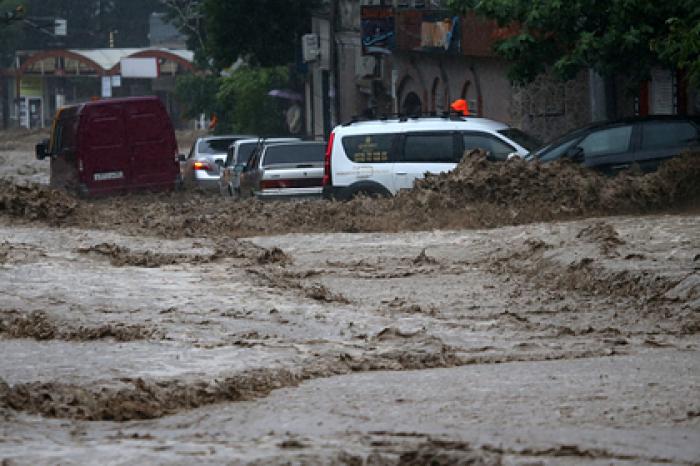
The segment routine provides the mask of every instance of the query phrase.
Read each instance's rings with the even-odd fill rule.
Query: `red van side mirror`
[[[43,160],[48,154],[47,153],[48,143],[48,139],[46,139],[40,142],[41,143],[36,144],[35,149],[36,158],[39,160]]]

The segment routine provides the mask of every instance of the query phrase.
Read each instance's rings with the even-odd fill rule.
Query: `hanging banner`
[[[368,55],[387,54],[391,54],[395,44],[395,32],[393,6],[361,6],[361,29],[363,54]]]

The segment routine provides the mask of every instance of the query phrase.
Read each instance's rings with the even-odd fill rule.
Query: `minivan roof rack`
[[[392,119],[396,119],[400,122],[405,122],[409,120],[414,120],[424,118],[441,118],[456,121],[465,121],[465,118],[480,118],[475,115],[469,115],[465,116],[453,111],[447,111],[439,113],[435,112],[414,113],[410,114],[402,113],[391,113],[383,114],[373,117],[355,115],[350,120],[342,124],[344,127],[352,125],[356,123],[370,121],[386,121]]]

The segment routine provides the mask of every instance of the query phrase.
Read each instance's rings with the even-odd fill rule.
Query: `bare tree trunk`
[[[164,5],[170,10],[174,20],[174,24],[183,32],[195,38],[201,50],[206,50],[205,42],[202,33],[202,11],[201,13],[202,4],[202,0],[160,0],[160,3]]]

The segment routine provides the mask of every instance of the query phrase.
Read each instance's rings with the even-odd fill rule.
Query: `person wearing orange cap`
[[[470,115],[469,107],[467,101],[464,99],[458,99],[451,103],[450,108],[453,111],[463,116],[467,116]]]
[[[210,131],[214,131],[215,130],[218,123],[218,118],[216,114],[214,113],[213,112],[210,116],[209,129]]]

